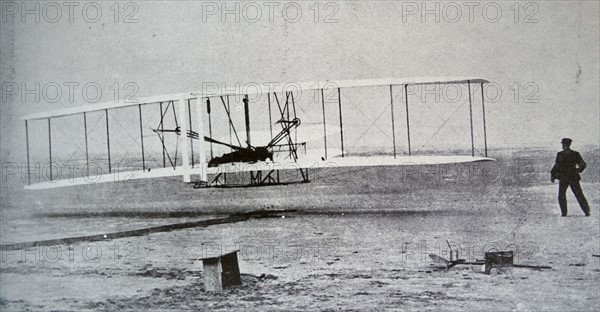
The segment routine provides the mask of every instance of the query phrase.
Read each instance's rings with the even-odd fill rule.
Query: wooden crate
[[[229,287],[242,285],[240,272],[239,269],[238,255],[239,250],[238,250],[215,257],[202,258],[203,264],[203,270],[205,286],[206,291],[221,291],[225,288]]]

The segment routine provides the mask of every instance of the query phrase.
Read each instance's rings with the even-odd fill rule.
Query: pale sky
[[[59,10],[41,1],[39,14],[20,15],[20,11],[13,15],[14,7],[2,2],[1,59],[2,98],[1,113],[1,158],[22,161],[25,154],[24,125],[19,116],[39,111],[90,104],[90,95],[82,96],[82,88],[87,82],[100,86],[103,95],[100,102],[113,100],[115,83],[120,90],[119,99],[133,90],[124,88],[129,81],[137,86],[136,97],[200,90],[207,83],[224,84],[229,87],[251,83],[430,76],[463,76],[484,77],[496,83],[502,94],[498,101],[487,105],[489,147],[496,148],[521,146],[559,148],[560,137],[570,137],[579,145],[598,145],[600,140],[599,49],[599,3],[595,1],[542,1],[527,6],[513,2],[481,2],[472,8],[460,1],[457,7],[441,1],[439,11],[435,11],[435,2],[350,1],[328,2],[299,1],[293,2],[238,2],[239,10],[235,10],[236,2],[146,1],[126,7],[122,2],[117,9],[112,2],[94,2],[96,6],[86,6],[87,14],[81,11],[87,2],[77,2],[69,22],[69,8],[59,1]],[[30,94],[22,98],[23,86],[34,90],[36,82],[40,84],[39,102]],[[48,101],[54,85],[60,85],[62,94],[55,104]],[[20,87],[14,95],[7,94],[8,84]],[[361,122],[359,117],[345,119],[346,126]],[[422,17],[423,4],[435,12]],[[72,104],[68,96],[69,84],[73,85],[74,96]],[[94,21],[94,10],[99,8],[103,14]],[[223,18],[220,13],[227,8],[234,10]],[[299,7],[302,15],[294,14]],[[501,16],[494,13],[499,7]]]

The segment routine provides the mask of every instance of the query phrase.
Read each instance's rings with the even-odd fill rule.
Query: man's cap
[[[570,145],[572,143],[572,139],[568,138],[563,138],[561,141],[562,144],[565,144]]]

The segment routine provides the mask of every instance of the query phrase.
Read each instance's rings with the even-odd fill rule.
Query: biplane
[[[271,86],[266,90],[191,92],[163,95],[139,99],[135,103],[123,101],[86,105],[30,114],[22,117],[25,123],[27,159],[26,189],[38,189],[135,179],[181,176],[186,183],[192,183],[195,187],[228,186],[227,173],[249,174],[249,185],[263,185],[289,183],[280,179],[279,174],[282,170],[298,172],[298,182],[309,182],[309,169],[328,167],[386,166],[472,162],[487,160],[487,138],[485,120],[484,84],[489,81],[482,78],[393,78],[389,79],[347,80],[297,83]],[[453,85],[467,86],[469,116],[463,120],[470,122],[470,155],[417,155],[411,145],[411,122],[409,113],[413,110],[409,102],[409,89],[417,85]],[[390,123],[384,132],[374,122],[369,126],[391,135],[390,152],[385,155],[365,155],[349,152],[344,143],[345,136],[354,126],[345,124],[344,94],[347,90],[364,90],[377,94],[382,106],[382,115],[388,116]],[[476,155],[473,111],[474,85],[480,89],[484,150],[483,155]],[[398,112],[402,112],[402,121],[405,125],[405,152],[400,156],[397,148]],[[298,103],[303,91],[304,97],[320,103],[320,107],[310,109],[299,107]],[[76,162],[81,175],[71,173],[66,176],[60,163]],[[312,117],[312,122],[302,122],[302,113],[319,113],[322,121]],[[262,102],[269,110],[258,109],[252,103]],[[73,147],[73,153],[57,156],[66,150],[65,146]],[[374,141],[373,137],[359,136],[357,140]],[[57,153],[56,140],[64,141]],[[367,102],[360,107],[368,111],[371,104]],[[43,170],[44,178],[31,173]],[[32,145],[33,135],[40,143]],[[115,155],[120,148],[121,154],[115,161]],[[58,126],[66,119],[68,126]],[[337,147],[327,145],[334,141]],[[337,115],[332,123],[331,114]],[[44,169],[39,168],[41,163],[45,163]],[[37,128],[32,132],[34,122]]]

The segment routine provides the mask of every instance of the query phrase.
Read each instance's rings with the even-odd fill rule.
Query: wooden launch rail
[[[205,227],[213,225],[241,222],[254,218],[262,218],[273,217],[279,214],[293,212],[296,210],[259,210],[244,213],[236,214],[223,218],[186,222],[125,231],[101,234],[46,240],[9,244],[3,244],[1,248],[10,248],[12,245],[12,250],[18,250],[40,246],[67,245],[81,242],[102,241],[121,238],[146,235],[154,233],[167,232],[189,228],[200,227]]]

